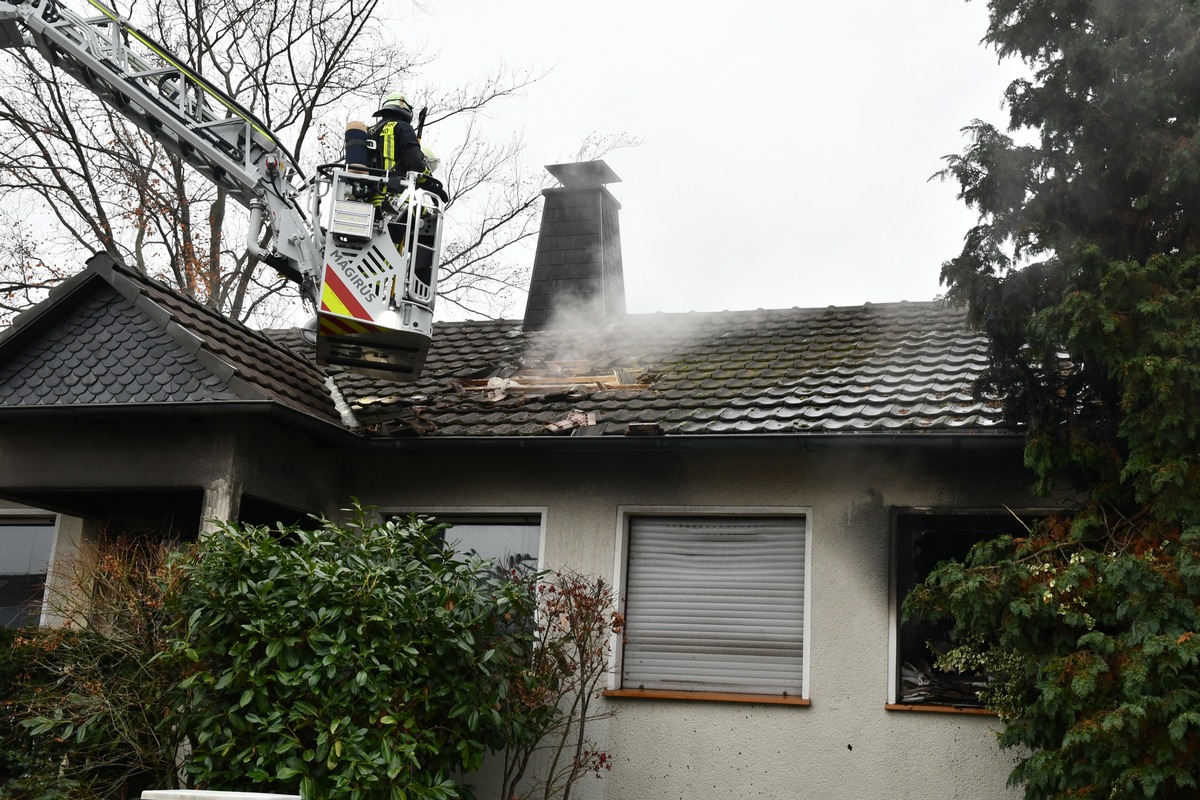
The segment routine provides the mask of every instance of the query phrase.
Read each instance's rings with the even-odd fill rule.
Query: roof
[[[317,366],[299,330],[255,332],[104,256],[96,256],[86,269],[0,334],[0,408],[193,406],[253,402],[283,407],[333,426],[349,426],[369,439],[417,436],[427,440],[567,436],[719,437],[740,434],[1012,434],[1002,423],[1001,402],[974,398],[973,387],[987,364],[986,338],[967,329],[965,313],[939,303],[904,303],[825,308],[626,315],[601,329],[523,331],[520,320],[438,322],[423,374],[415,383],[398,383]],[[334,400],[346,402],[353,419],[340,414]]]
[[[985,337],[967,330],[964,312],[934,302],[800,309],[630,315],[600,330],[523,332],[520,321],[471,321],[438,323],[422,377],[409,385],[337,372],[335,382],[359,422],[370,435],[426,437],[627,436],[719,436],[732,434],[905,433],[1005,434],[999,401],[978,401],[971,392],[987,361]],[[270,335],[304,352],[306,347],[297,331],[274,331]]]
[[[251,402],[274,403],[316,419],[340,425],[340,417],[317,366],[266,337],[100,254],[90,259],[88,269],[56,289],[47,300],[17,318],[0,336],[0,407],[88,407],[122,405]]]

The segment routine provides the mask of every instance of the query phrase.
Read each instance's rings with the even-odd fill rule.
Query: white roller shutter
[[[630,522],[626,596],[626,641],[623,652],[623,688],[800,695],[802,689],[805,526],[804,518],[742,518],[635,517]]]

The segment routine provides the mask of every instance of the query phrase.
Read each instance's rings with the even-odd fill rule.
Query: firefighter
[[[381,119],[368,131],[375,146],[371,166],[389,172],[386,191],[380,192],[373,200],[377,208],[386,206],[398,216],[387,226],[398,251],[403,252],[409,232],[406,216],[401,213],[402,208],[394,206],[402,189],[401,180],[410,172],[417,173],[416,181],[421,187],[438,195],[445,203],[447,196],[441,184],[431,173],[439,165],[432,151],[422,147],[412,126],[413,112],[411,104],[403,93],[393,92],[387,96],[374,116]],[[419,246],[415,247],[414,275],[419,282],[427,286],[431,285],[435,229],[423,218],[418,223],[417,239]]]
[[[387,96],[374,116],[381,119],[369,130],[376,144],[375,154],[377,163],[372,165],[385,170],[398,172],[400,177],[409,172],[423,173],[426,168],[425,158],[415,132],[411,125],[413,114],[412,106],[402,92],[393,92]]]

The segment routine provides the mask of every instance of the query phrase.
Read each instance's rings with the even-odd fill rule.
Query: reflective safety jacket
[[[406,173],[410,171],[423,172],[425,168],[425,161],[420,144],[411,125],[400,120],[382,120],[370,130],[376,142],[375,152],[378,164],[371,165],[386,170],[397,170]]]

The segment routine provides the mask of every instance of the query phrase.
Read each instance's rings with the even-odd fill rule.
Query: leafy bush
[[[623,622],[612,586],[603,580],[569,572],[529,576],[528,582],[537,599],[537,612],[532,631],[535,644],[522,663],[515,665],[503,716],[507,742],[500,800],[517,798],[568,799],[577,780],[587,775],[599,776],[612,768],[612,758],[587,737],[588,723],[614,715],[614,708],[594,706],[607,677],[613,635],[622,632]]]
[[[179,722],[194,744],[189,769],[200,785],[215,788],[296,791],[313,798],[456,798],[471,794],[454,776],[479,767],[486,752],[504,747],[501,711],[507,694],[509,665],[526,659],[529,627],[516,622],[531,617],[532,599],[517,581],[483,577],[485,564],[442,548],[438,528],[418,519],[372,523],[360,509],[355,522],[343,527],[326,521],[312,531],[226,526],[177,561],[182,580],[173,610],[179,620],[171,658],[185,676],[174,702]]]
[[[1010,779],[1024,786],[1026,798],[1109,797],[1196,798],[1200,783],[1200,636],[1200,527],[1179,531],[1147,519],[1111,518],[1107,525],[1087,526],[1078,515],[1072,524],[1058,517],[1038,524],[1027,537],[982,543],[973,548],[967,563],[944,562],[906,601],[906,611],[953,620],[960,645],[940,659],[942,668],[987,671],[993,682],[982,698],[1006,724],[998,743],[1023,753]]]
[[[371,524],[361,511],[351,526],[323,522],[315,532],[231,526],[182,551],[141,539],[104,539],[72,565],[75,585],[52,602],[66,627],[0,632],[0,797],[24,800],[131,798],[148,788],[178,788],[194,782],[209,788],[299,792],[312,798],[454,798],[472,795],[460,776],[479,767],[486,752],[505,750],[508,768],[503,792],[507,796],[567,797],[578,778],[608,769],[612,762],[586,738],[586,723],[610,712],[593,706],[607,668],[610,637],[621,625],[608,584],[574,574],[550,575],[460,556],[442,545],[440,528],[419,520]]]
[[[55,564],[71,580],[63,593],[49,595],[48,604],[70,624],[60,628],[27,628],[17,632],[8,651],[1,749],[10,773],[0,796],[15,798],[136,798],[143,789],[177,787],[176,758],[181,740],[166,718],[166,697],[177,678],[157,657],[165,648],[163,596],[169,589],[168,546],[139,539],[103,536],[72,561]]]
[[[16,697],[24,681],[25,667],[20,648],[16,646],[16,639],[19,634],[17,629],[0,627],[0,793],[7,783],[21,774],[23,757],[20,746],[21,730],[16,713]]]

